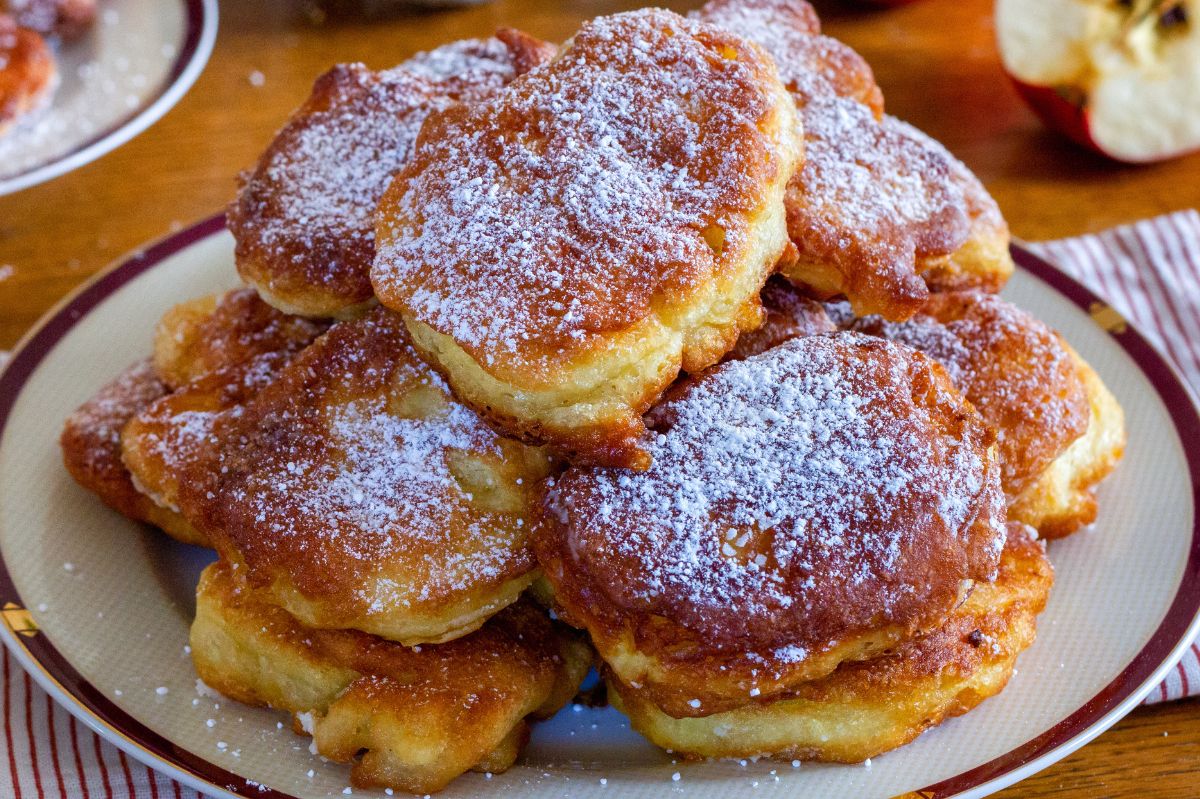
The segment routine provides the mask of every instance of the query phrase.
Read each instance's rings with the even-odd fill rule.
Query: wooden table
[[[498,25],[513,24],[552,41],[567,38],[582,18],[640,6],[645,0],[505,0],[477,8],[436,13],[402,11],[361,13],[349,2],[326,3],[327,12],[299,0],[225,2],[218,41],[207,70],[184,100],[150,131],[95,163],[46,184],[0,199],[0,266],[12,265],[11,275],[0,283],[0,348],[9,347],[57,299],[122,253],[221,208],[232,196],[235,174],[250,164],[289,111],[304,98],[315,76],[336,61],[361,60],[374,67],[390,66],[416,51],[455,38],[490,34]],[[978,173],[996,196],[1016,235],[1033,240],[1082,233],[1168,211],[1200,205],[1200,156],[1149,167],[1124,167],[1080,151],[1044,130],[1015,96],[1000,69],[993,42],[991,3],[984,0],[925,0],[895,10],[864,10],[827,0],[818,4],[828,32],[857,47],[874,67],[890,111],[936,136]],[[1200,794],[1200,703],[1186,701],[1136,712],[1075,755],[1002,794],[1006,797],[1195,797]],[[670,2],[679,11],[699,3]]]

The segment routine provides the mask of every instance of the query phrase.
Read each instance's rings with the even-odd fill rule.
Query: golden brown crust
[[[380,205],[373,283],[382,302],[401,311],[419,348],[445,373],[458,394],[513,434],[540,438],[593,462],[645,465],[636,441],[644,408],[682,369],[697,370],[720,359],[741,331],[758,323],[757,293],[785,246],[781,194],[799,153],[794,110],[764,52],[734,35],[661,11],[647,10],[601,18],[585,25],[555,61],[515,81],[495,98],[430,114],[412,159],[400,172]]]
[[[547,491],[545,523],[534,540],[538,558],[567,619],[588,629],[603,659],[628,684],[638,683],[666,713],[678,716],[705,715],[742,704],[751,691],[766,698],[828,673],[842,660],[864,658],[940,622],[960,600],[966,584],[992,576],[1004,538],[1002,497],[990,431],[933,361],[912,350],[855,333],[797,338],[754,358],[725,364],[677,387],[649,416],[654,464],[648,472],[570,468]]]
[[[223,556],[239,564],[245,579],[308,625],[323,628],[357,628],[410,644],[446,640],[469,633],[510,602],[533,580],[535,565],[528,543],[527,513],[537,481],[550,469],[544,453],[495,434],[449,394],[447,387],[416,355],[397,315],[378,307],[361,319],[340,323],[285,365],[279,352],[259,380],[219,383],[220,374],[188,386],[140,415],[126,430],[126,461],[162,500],[176,503],[197,527],[207,533]]]
[[[22,116],[40,106],[53,88],[57,73],[55,62],[49,47],[40,34],[19,25],[10,17],[0,12],[0,136]]]
[[[806,164],[788,187],[789,234],[799,253],[797,261],[782,265],[782,275],[820,297],[846,296],[858,313],[878,313],[892,319],[905,319],[917,311],[929,293],[919,274],[959,249],[967,239],[969,224],[962,195],[950,178],[951,166],[940,153],[895,130],[886,117],[881,124],[864,104],[834,95],[813,100],[805,108]]]
[[[351,766],[351,782],[359,787],[388,787],[420,793],[438,790],[470,768],[503,771],[513,763],[527,735],[529,721],[550,716],[575,692],[592,659],[585,643],[548,619],[534,604],[524,601],[503,611],[473,635],[445,644],[409,648],[355,631],[310,630],[242,584],[227,562],[212,564],[202,575],[197,597],[197,616],[191,632],[192,657],[199,675],[209,686],[241,702],[266,705],[295,714],[297,731],[312,733],[318,754]]]
[[[1075,360],[1062,338],[1046,325],[997,296],[977,291],[933,294],[917,316],[904,323],[889,323],[879,317],[858,318],[849,322],[849,328],[908,344],[936,359],[945,367],[958,388],[997,432],[997,444],[1002,466],[1002,485],[1011,502],[1031,484],[1088,428],[1089,411],[1087,392]]]
[[[788,188],[789,232],[799,256],[781,265],[781,273],[819,298],[846,296],[859,314],[878,313],[890,319],[906,319],[918,310],[930,288],[999,288],[1011,273],[1007,227],[990,197],[966,167],[937,143],[894,118],[883,115],[883,98],[869,68],[857,53],[839,42],[817,35],[811,8],[804,0],[723,0],[705,5],[699,17],[724,26],[764,46],[776,58],[782,78],[801,109],[805,128],[806,161]]]
[[[610,698],[631,717],[632,726],[660,746],[689,757],[740,757],[769,756],[855,763],[905,744],[946,718],[965,713],[1002,689],[1012,673],[1017,655],[1035,640],[1036,615],[1043,611],[1054,576],[1043,547],[1022,526],[1012,523],[996,581],[977,584],[968,599],[936,630],[902,643],[875,659],[844,664],[824,679],[801,685],[783,699],[750,702],[733,711],[700,718],[675,719],[658,710],[644,694],[609,676]]]
[[[922,276],[932,292],[968,290],[1000,291],[1010,278],[1015,267],[1009,248],[1011,238],[1007,224],[997,204],[980,181],[968,167],[932,138],[907,123],[888,118],[892,126],[925,146],[938,151],[951,167],[950,179],[962,192],[970,224],[967,240],[945,260],[922,272]]]
[[[253,289],[239,289],[222,294],[203,297],[176,305],[163,316],[156,329],[154,348],[154,364],[159,376],[169,388],[178,389],[204,376],[228,367],[244,364],[265,353],[277,353],[289,357],[304,348],[327,328],[327,324],[284,314],[261,300]]]
[[[1095,487],[1113,471],[1123,454],[1126,440],[1123,409],[1092,368],[1072,349],[1067,347],[1085,388],[1089,412],[1086,432],[1076,440],[1049,465],[1047,469],[1010,504],[1009,517],[1037,528],[1043,537],[1052,539],[1064,537],[1093,522],[1097,514]]]
[[[227,210],[227,222],[235,237],[238,272],[272,304],[294,315],[348,317],[362,311],[373,299],[368,270],[374,257],[374,210],[393,173],[409,158],[417,132],[429,111],[491,94],[517,75],[552,55],[553,47],[518,31],[506,30],[501,39],[461,41],[419,55],[396,68],[377,73],[360,64],[339,64],[316,80],[311,95],[273,139],[253,171],[242,177],[238,195]]]
[[[838,40],[820,34],[820,24],[816,12],[806,0],[711,0],[691,16],[750,39],[766,49],[776,61],[780,76],[801,111],[813,100],[833,96],[853,99],[868,107],[877,120],[883,116],[883,96],[866,61],[854,50]]]
[[[60,439],[65,467],[77,483],[98,496],[105,504],[129,518],[157,526],[184,543],[207,546],[207,539],[178,514],[160,506],[136,488],[129,472],[121,461],[120,431],[132,417],[169,392],[158,378],[148,360],[133,365],[99,391],[67,418]]]

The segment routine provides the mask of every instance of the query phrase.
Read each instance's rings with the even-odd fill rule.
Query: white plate
[[[1082,287],[1021,250],[1016,252],[1020,268],[1005,295],[1058,328],[1097,370],[1125,408],[1130,436],[1126,460],[1100,490],[1100,517],[1094,528],[1050,547],[1058,578],[1035,645],[1019,659],[1018,672],[1003,694],[866,767],[773,762],[678,764],[638,738],[614,710],[568,709],[537,729],[520,764],[501,776],[467,775],[452,784],[443,796],[656,796],[668,791],[694,797],[767,796],[861,797],[879,799],[921,789],[926,797],[983,796],[1057,760],[1097,735],[1137,704],[1175,662],[1194,629],[1200,601],[1200,536],[1195,511],[1200,484],[1200,418],[1188,393],[1161,357]],[[73,484],[61,466],[56,440],[64,417],[123,367],[147,353],[154,323],[175,302],[235,285],[231,238],[215,217],[138,253],[64,302],[26,340],[0,378],[0,598],[6,609],[0,636],[41,685],[94,730],[146,763],[214,796],[246,795],[312,797],[342,796],[347,770],[314,757],[277,714],[199,695],[185,649],[195,577],[210,556],[122,519]]]
[[[217,0],[102,0],[95,23],[80,39],[55,45],[60,81],[47,106],[22,119],[0,141],[0,196],[49,180],[92,161],[128,141],[158,120],[183,97],[202,71],[212,50],[217,30]]]

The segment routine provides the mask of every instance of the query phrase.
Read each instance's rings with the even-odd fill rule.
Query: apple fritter
[[[783,698],[763,701],[749,700],[738,709],[699,718],[674,718],[660,710],[644,694],[609,676],[609,695],[615,706],[630,716],[632,726],[658,745],[688,758],[764,756],[855,763],[901,746],[950,717],[963,714],[1002,690],[1013,673],[1017,656],[1032,644],[1036,633],[1036,616],[1043,610],[1053,581],[1053,570],[1042,545],[1020,524],[1011,524],[995,581],[977,583],[967,600],[937,629],[905,642],[874,659],[844,664],[826,678],[800,685]]]
[[[1012,271],[1007,229],[992,199],[971,172],[940,145],[904,123],[883,114],[883,99],[867,64],[850,47],[818,34],[810,4],[802,0],[714,0],[700,10],[699,17],[726,27],[764,46],[779,63],[780,73],[798,105],[804,121],[806,160],[790,183],[787,196],[789,233],[799,257],[781,263],[781,273],[819,298],[846,297],[860,314],[879,313],[890,319],[906,319],[918,310],[932,286],[936,289],[975,287],[997,289]]]
[[[244,289],[182,303],[167,312],[157,327],[154,359],[134,365],[77,410],[66,422],[60,441],[67,469],[82,486],[99,495],[110,507],[136,520],[154,524],[182,542],[208,546],[208,538],[179,514],[174,489],[161,481],[165,470],[155,464],[161,453],[153,449],[129,452],[132,474],[123,459],[122,432],[137,417],[136,428],[146,423],[146,416],[170,407],[172,415],[187,410],[196,432],[206,412],[213,410],[196,399],[201,395],[222,395],[227,403],[263,384],[273,369],[318,335],[325,325],[287,316],[263,303],[252,290]],[[186,388],[195,381],[199,387]]]
[[[287,315],[264,302],[253,289],[236,289],[223,294],[210,295],[176,305],[163,316],[157,326],[154,342],[154,366],[160,378],[172,389],[178,389],[213,372],[248,364],[262,354],[277,353],[289,357],[307,346],[329,326],[325,323]]]
[[[401,170],[380,205],[373,283],[381,302],[401,312],[420,351],[446,375],[456,394],[508,434],[551,445],[575,461],[646,468],[642,415],[681,370],[696,371],[719,360],[743,331],[759,324],[758,292],[787,245],[782,192],[800,157],[799,122],[769,56],[736,35],[663,11],[641,10],[587,22],[554,61],[517,79],[491,99],[430,114],[410,162]]]
[[[1048,538],[1061,538],[1096,520],[1098,510],[1095,492],[1096,486],[1113,471],[1123,454],[1126,442],[1126,432],[1123,409],[1092,368],[1072,349],[1067,346],[1084,386],[1090,414],[1086,432],[1078,438],[1028,487],[1010,503],[1009,517],[1036,527],[1042,536]]]
[[[977,291],[933,294],[918,315],[904,323],[894,323],[875,316],[848,320],[848,328],[907,344],[937,360],[947,371],[955,385],[973,403],[988,424],[996,430],[1001,466],[1002,484],[1010,503],[1033,483],[1089,428],[1089,395],[1076,358],[1060,335],[1039,320],[995,295]]]
[[[1006,222],[996,202],[972,171],[937,141],[913,126],[892,117],[886,117],[884,124],[920,143],[924,147],[939,153],[950,166],[950,180],[963,193],[969,222],[969,233],[966,241],[945,260],[923,271],[922,276],[932,292],[941,292],[977,289],[997,293],[1007,282],[1015,268],[1010,251],[1011,236]]]
[[[550,461],[542,451],[497,435],[472,411],[455,400],[442,380],[418,358],[397,315],[378,307],[361,319],[339,323],[287,364],[272,371],[263,385],[194,383],[144,412],[126,430],[126,458],[139,476],[148,470],[156,477],[155,487],[213,541],[220,554],[239,565],[245,580],[310,627],[359,629],[408,644],[444,641],[467,634],[518,597],[537,575],[528,537],[538,481],[550,471]],[[137,468],[140,457],[152,468]]]
[[[866,659],[944,621],[973,583],[993,578],[1005,537],[1003,501],[992,433],[935,362],[913,349],[853,332],[796,338],[762,354],[724,364],[681,384],[648,417],[653,466],[646,472],[572,467],[550,484],[534,548],[565,619],[588,630],[601,657],[622,682],[635,687],[672,717],[701,716],[739,707],[749,696],[778,697],[806,681],[824,677],[843,661]]]
[[[348,317],[360,312],[373,301],[369,272],[375,253],[374,214],[392,175],[410,158],[418,131],[429,112],[487,96],[554,53],[551,46],[511,29],[498,38],[455,42],[419,56],[395,68],[377,73],[360,64],[340,64],[318,78],[309,97],[274,138],[252,171],[242,176],[238,194],[227,210],[227,221],[236,241],[236,259],[240,275],[273,305],[295,315]]]
[[[207,546],[207,539],[177,513],[161,506],[136,487],[130,473],[121,460],[121,431],[131,418],[170,392],[156,373],[150,361],[146,360],[133,365],[108,384],[67,418],[59,441],[67,470],[79,485],[95,494],[108,506],[130,519],[155,525],[182,542]]]
[[[351,782],[358,787],[388,787],[420,794],[439,790],[467,770],[502,772],[512,765],[527,740],[531,721],[549,717],[571,699],[591,664],[591,650],[580,636],[551,621],[542,610],[526,600],[503,610],[475,633],[449,643],[411,648],[357,631],[310,630],[239,581],[232,566],[223,560],[208,567],[201,577],[190,641],[194,666],[206,684],[237,701],[292,712],[296,729],[312,736],[316,754],[350,766]]]

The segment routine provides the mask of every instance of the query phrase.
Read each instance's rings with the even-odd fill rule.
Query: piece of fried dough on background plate
[[[66,39],[76,38],[88,29],[95,19],[97,0],[0,0],[0,14],[10,14],[19,26],[46,35],[56,35]]]
[[[24,115],[45,104],[57,81],[57,69],[51,48],[38,33],[20,26],[0,8],[0,137]]]
[[[507,608],[471,635],[448,643],[411,648],[357,631],[310,629],[242,584],[230,564],[221,560],[205,569],[197,591],[197,611],[190,638],[192,658],[201,679],[209,686],[238,701],[294,713],[297,729],[313,736],[314,752],[337,762],[350,764],[351,781],[357,787],[386,787],[419,793],[437,791],[466,770],[501,772],[513,764],[527,740],[531,721],[551,716],[571,699],[591,664],[591,650],[579,635],[550,620],[543,609],[526,600]]]
[[[770,58],[759,48],[732,34],[663,11],[645,9],[586,22],[554,61],[513,81],[493,98],[429,115],[412,160],[401,170],[380,205],[373,283],[380,302],[401,312],[420,351],[446,375],[456,394],[509,434],[551,445],[575,461],[646,468],[649,461],[639,442],[643,414],[681,370],[695,371],[720,360],[742,331],[760,323],[758,292],[787,245],[782,194],[800,156],[799,122]]]
[[[934,361],[913,349],[853,332],[793,339],[760,355],[724,364],[679,385],[648,417],[653,465],[647,472],[572,467],[549,486],[535,548],[564,619],[587,629],[601,658],[615,675],[674,717],[700,716],[737,708],[753,697],[778,697],[806,681],[824,677],[844,661],[866,659],[943,622],[976,582],[993,578],[1005,537],[1004,505],[991,432]]]
[[[295,315],[348,317],[360,312],[373,300],[369,272],[375,252],[373,215],[392,175],[409,159],[419,129],[430,111],[488,96],[553,53],[552,46],[510,29],[499,38],[456,42],[416,56],[398,67],[376,73],[361,64],[336,65],[316,81],[311,95],[276,135],[252,171],[241,177],[238,195],[226,211],[229,228],[235,239],[238,272],[271,304]]]
[[[1014,670],[1017,656],[1032,644],[1036,633],[1036,617],[1045,606],[1054,574],[1042,544],[1023,525],[1011,523],[996,580],[977,583],[968,598],[938,628],[900,644],[874,659],[844,664],[824,679],[798,685],[786,697],[761,702],[751,701],[737,709],[700,718],[672,718],[639,693],[609,676],[609,692],[615,706],[630,717],[632,727],[660,746],[688,758],[741,758],[763,756],[855,763],[910,742],[927,729],[966,712],[1003,689]]]
[[[442,379],[418,358],[397,315],[378,307],[361,319],[339,323],[271,377],[268,385],[196,422],[184,402],[175,402],[174,413],[145,413],[140,434],[132,425],[126,432],[127,451],[149,452],[185,516],[211,539],[222,556],[239,565],[241,577],[310,627],[359,629],[408,644],[449,640],[478,628],[488,617],[514,601],[536,576],[527,518],[539,481],[551,467],[544,452],[496,434],[472,411],[454,400]]]

